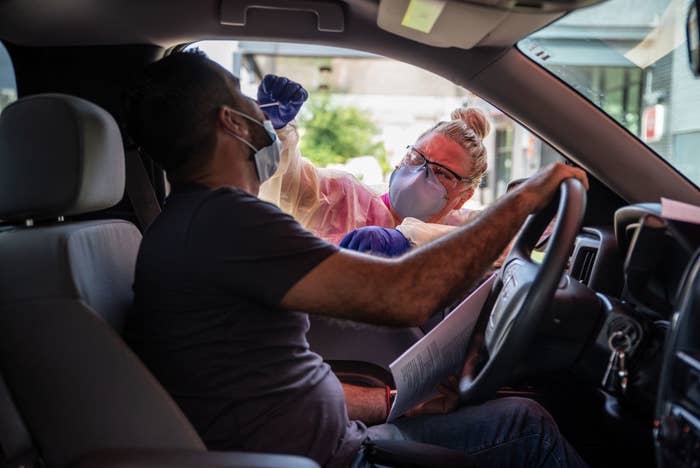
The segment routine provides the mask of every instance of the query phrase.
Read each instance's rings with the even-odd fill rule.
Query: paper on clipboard
[[[397,418],[418,404],[424,402],[435,393],[436,387],[450,375],[459,375],[466,356],[467,344],[482,308],[488,296],[495,277],[494,273],[461,303],[438,325],[393,362],[390,367],[396,386],[397,394],[387,420],[389,422]]]

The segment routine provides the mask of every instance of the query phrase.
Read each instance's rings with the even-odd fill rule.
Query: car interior
[[[698,183],[613,118],[521,46],[523,40],[557,21],[608,3],[594,0],[150,0],[1,0],[0,5],[0,42],[10,56],[18,98],[0,113],[0,460],[4,466],[194,467],[314,467],[316,462],[300,456],[238,452],[209,452],[183,413],[119,335],[132,300],[133,271],[142,233],[164,202],[168,189],[163,170],[136,149],[124,127],[123,96],[133,78],[145,65],[203,40],[247,40],[343,47],[386,57],[430,71],[484,99],[554,148],[567,162],[585,170],[592,184],[587,192],[574,183],[565,183],[551,206],[528,219],[502,267],[470,341],[464,345],[477,365],[459,384],[463,404],[514,395],[536,399],[553,415],[561,431],[590,466],[696,466],[700,459],[700,306],[700,232],[696,224],[667,218],[661,198],[700,206]],[[421,328],[397,329],[312,319],[309,343],[346,380],[371,385],[392,384],[389,364],[428,332]],[[467,466],[460,454],[421,444],[377,445],[374,462],[383,466]],[[555,228],[547,239],[540,236],[553,218]],[[700,80],[688,84],[700,97]],[[544,250],[544,259],[534,260],[533,250]],[[683,21],[691,1],[682,2]],[[407,9],[420,10],[412,20]]]

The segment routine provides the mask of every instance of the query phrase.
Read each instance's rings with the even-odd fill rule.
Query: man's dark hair
[[[216,122],[218,109],[223,105],[237,107],[232,89],[236,82],[227,79],[226,71],[199,51],[174,53],[148,66],[126,94],[126,121],[128,134],[150,157],[165,169],[171,182],[181,180],[190,172],[205,164],[213,152],[216,139]]]

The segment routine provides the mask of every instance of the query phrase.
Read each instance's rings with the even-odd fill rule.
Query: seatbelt
[[[126,173],[126,191],[131,203],[143,233],[161,211],[153,185],[144,165],[141,157],[137,148],[127,146],[125,151]]]

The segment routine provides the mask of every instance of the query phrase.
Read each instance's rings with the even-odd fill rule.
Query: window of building
[[[0,42],[0,112],[8,105],[17,99],[17,87],[16,85],[14,69],[8,52],[4,45]]]
[[[635,135],[640,135],[640,122],[641,118],[643,81],[644,77],[643,70],[631,67],[613,66],[565,66],[551,65],[551,69],[556,73],[575,79],[576,89],[601,108]]]
[[[495,196],[499,196],[505,193],[508,183],[511,179],[512,168],[513,142],[513,127],[504,127],[496,129],[495,138],[495,161],[494,174],[496,182],[495,187],[496,191]]]

